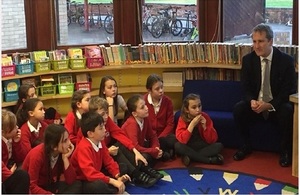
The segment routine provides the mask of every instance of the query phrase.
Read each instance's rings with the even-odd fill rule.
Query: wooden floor
[[[237,161],[233,160],[233,156],[236,150],[232,149],[225,149],[221,152],[224,157],[224,165],[210,165],[199,163],[193,163],[189,166],[195,166],[204,168],[209,169],[216,169],[229,171],[234,172],[240,172],[259,176],[267,179],[271,179],[296,186],[298,186],[298,177],[292,176],[292,167],[281,167],[279,164],[279,155],[275,153],[263,152],[255,151],[248,157],[242,161]],[[175,160],[166,162],[158,162],[155,167],[157,169],[176,168],[185,167],[182,163],[180,158],[176,158]]]

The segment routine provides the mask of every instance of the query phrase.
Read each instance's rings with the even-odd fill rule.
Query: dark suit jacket
[[[283,103],[289,101],[289,95],[296,92],[296,75],[295,70],[294,59],[290,56],[273,47],[273,54],[271,68],[270,77],[270,81],[271,91],[274,99],[269,102],[274,106],[275,110]],[[260,57],[256,55],[255,51],[254,51],[244,56],[242,61],[241,78],[242,87],[244,94],[244,100],[250,104],[251,99],[257,99],[258,97],[261,86],[261,66]]]

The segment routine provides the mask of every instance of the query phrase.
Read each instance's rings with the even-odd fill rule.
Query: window
[[[68,45],[78,45],[97,44],[106,43],[109,41],[114,42],[114,32],[113,7],[112,0],[77,0],[73,1],[69,0],[56,0],[57,36],[57,46]]]
[[[2,11],[1,16],[2,14],[2,35],[1,39],[2,45],[2,51],[6,50],[27,49],[27,40],[25,16],[25,7],[24,0],[2,0],[2,8],[1,6]]]
[[[272,28],[274,32],[274,44],[281,44],[288,45],[292,44],[292,29],[293,7],[293,0],[265,0],[247,1],[247,4],[243,1],[237,0],[233,0],[229,1],[223,1],[223,23],[224,41],[229,42],[252,43],[252,40],[250,36],[253,27],[260,23],[265,23],[269,24]]]
[[[197,6],[197,0],[159,0],[145,0],[142,6],[141,14],[141,19],[140,24],[142,24],[140,30],[143,38],[143,42],[153,42],[192,41],[199,41],[198,28],[198,24],[197,17],[198,19]]]

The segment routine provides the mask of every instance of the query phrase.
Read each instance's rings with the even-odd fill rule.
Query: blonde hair
[[[2,131],[6,133],[8,133],[15,129],[15,128],[17,124],[17,120],[15,114],[13,112],[3,109],[2,112]]]

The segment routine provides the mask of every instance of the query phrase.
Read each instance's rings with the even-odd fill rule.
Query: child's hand
[[[158,147],[155,148],[159,151],[157,158],[158,159],[162,157],[163,153],[163,151]]]
[[[13,138],[14,142],[19,142],[21,138],[21,131],[22,130],[18,129],[15,137]]]
[[[17,167],[16,163],[14,163],[10,170],[13,174],[17,168]]]
[[[112,146],[108,148],[109,152],[111,156],[116,156],[118,152],[118,148],[120,148],[113,145]]]
[[[196,127],[197,125],[200,121],[201,117],[201,113],[200,115],[195,116],[191,122],[190,124],[191,124],[194,129],[195,125]]]
[[[124,183],[128,181],[128,180],[131,181],[131,179],[129,175],[125,174],[121,176],[116,180],[118,180]]]
[[[119,194],[123,194],[125,190],[125,186],[123,182],[112,178],[111,177],[109,183],[115,187],[118,188],[119,191],[118,192]]]
[[[206,129],[206,121],[205,117],[202,116],[202,113],[200,116],[200,121],[199,121],[204,130]]]
[[[69,158],[71,155],[74,149],[74,146],[71,142],[68,148],[68,152],[62,155],[63,158]]]
[[[110,97],[106,96],[106,99],[109,105],[113,105],[113,97]]]

